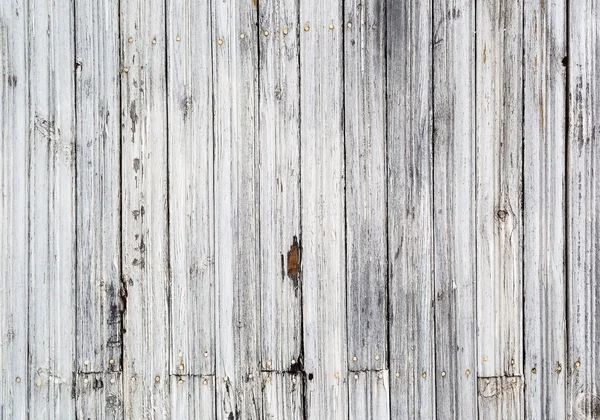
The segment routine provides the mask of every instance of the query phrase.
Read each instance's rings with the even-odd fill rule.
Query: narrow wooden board
[[[599,59],[600,33],[600,6],[595,0],[569,1],[568,24],[569,31],[568,84],[568,101],[567,184],[567,286],[568,346],[567,411],[570,418],[592,418],[598,415],[600,394],[598,379],[600,371],[600,324],[598,320],[600,313],[600,265],[598,257],[600,250],[599,238],[600,234],[600,150],[596,139],[600,138],[598,130],[598,117],[600,113],[600,63]]]
[[[260,260],[262,339],[262,370],[302,370],[302,290],[299,273],[301,260],[300,227],[300,113],[298,0],[265,0],[260,2],[258,27],[259,31],[259,137],[260,151],[259,158],[260,196]]]
[[[171,393],[171,414],[173,419],[215,419],[215,398],[216,394],[215,385],[215,379],[214,375],[171,375],[170,379]]]
[[[199,3],[188,0],[170,0],[168,4],[169,18],[167,25],[168,119],[169,210],[170,262],[172,276],[170,305],[171,309],[170,374],[215,374],[214,320],[214,234],[213,161],[212,68],[208,64],[212,59],[211,26],[211,1],[204,1]]]
[[[521,377],[493,377],[489,378],[478,378],[478,392],[479,420],[524,419],[523,391],[523,385]]]
[[[71,417],[75,411],[73,372],[76,346],[75,338],[76,240],[75,176],[76,170],[75,142],[76,134],[75,118],[74,35],[74,6],[72,2],[56,2],[49,0],[34,0],[29,2],[28,22],[36,22],[28,25],[29,101],[29,222],[29,272],[27,281],[29,295],[28,320],[28,350],[29,372],[27,380],[30,395],[28,415],[41,418],[60,419]]]
[[[22,0],[0,1],[0,188],[0,418],[22,419],[27,416],[28,402],[27,391],[29,387],[27,350],[28,332],[28,281],[29,247],[28,243],[29,221],[28,210],[29,125],[27,31],[27,9]]]
[[[301,165],[302,275],[305,369],[308,378],[306,394],[306,419],[346,419],[348,414],[347,384],[346,283],[345,255],[344,192],[343,69],[343,32],[350,29],[342,25],[342,4],[338,2],[323,2],[319,0],[307,0],[300,3],[300,30],[301,128]]]
[[[121,86],[122,152],[122,245],[124,298],[126,303],[124,323],[124,396],[126,417],[168,418],[170,406],[169,387],[166,381],[156,383],[154,377],[167,378],[169,370],[169,277],[167,159],[167,121],[165,3],[157,0],[147,1],[135,0],[121,3],[120,17],[122,60]]]
[[[349,419],[354,420],[362,420],[367,419],[380,420],[391,419],[390,414],[390,385],[389,370],[379,371],[349,372]]]
[[[525,18],[524,45],[524,174],[524,301],[525,329],[524,334],[526,419],[566,418],[566,304],[565,237],[565,183],[566,89],[566,38],[566,2],[542,3],[535,1],[526,1],[524,13]]]
[[[387,4],[387,112],[388,228],[390,311],[390,371],[394,375],[399,374],[400,380],[390,382],[391,418],[433,418],[435,395],[434,304],[432,221],[432,101],[431,2],[399,2],[391,0]]]
[[[304,395],[305,379],[304,375],[300,373],[276,372],[263,372],[262,375],[263,384],[262,389],[263,397],[262,401],[265,420],[301,420],[305,419],[304,412]]]
[[[475,62],[475,2],[471,0],[452,1],[446,0],[435,0],[433,15],[433,56],[434,94],[433,115],[434,123],[434,162],[433,173],[434,195],[434,262],[435,294],[436,374],[436,412],[439,419],[464,418],[477,419],[476,386],[477,353],[475,285],[476,281],[475,160]]]
[[[213,10],[213,54],[215,137],[215,223],[216,333],[217,419],[257,419],[262,417],[259,368],[260,362],[260,282],[259,269],[258,170],[256,164],[260,156],[256,142],[257,94],[257,59],[258,55],[257,10],[252,2],[226,2],[216,1]]]
[[[477,146],[476,163],[477,264],[478,376],[521,375],[523,363],[522,324],[523,303],[522,296],[523,286],[522,157],[523,135],[522,113],[523,105],[522,67],[523,35],[523,0],[504,0],[495,2],[484,2],[476,8],[477,44],[475,61],[477,70],[476,91],[476,142]]]
[[[344,89],[346,176],[347,285],[348,319],[348,358],[349,370],[381,370],[387,368],[388,354],[388,324],[387,319],[388,297],[387,220],[386,147],[386,25],[385,2],[352,0],[344,3],[344,18],[353,25],[346,30],[344,40]]]
[[[123,419],[123,396],[122,375],[119,371],[112,373],[79,373],[76,377],[76,417],[82,419],[106,420],[115,419]]]

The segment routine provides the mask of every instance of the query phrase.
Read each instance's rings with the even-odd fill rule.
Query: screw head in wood
[[[296,384],[295,383],[297,382],[296,377],[293,377],[292,379],[292,383]]]
[[[223,40],[221,39],[218,40],[218,45],[222,45],[223,44]]]
[[[181,41],[181,37],[179,36],[180,35],[176,36],[176,41],[179,42]]]
[[[84,380],[84,384],[87,384],[89,381],[86,377]],[[36,385],[38,386],[40,385],[37,385],[37,382]]]
[[[16,381],[17,383],[21,383],[21,378],[20,377],[16,377]]]
[[[537,371],[535,367],[533,368],[532,368],[531,372],[534,374],[536,374]]]
[[[352,23],[350,22],[348,22],[347,25],[348,28],[351,28],[352,27]]]
[[[307,32],[308,32],[310,28],[307,24],[305,27],[304,25],[304,31]]]
[[[423,378],[426,378],[427,374],[426,372],[423,372],[422,375]]]
[[[271,367],[272,366],[272,362],[270,361],[271,360],[267,361],[266,365],[268,366],[266,367]]]
[[[154,45],[156,44],[156,39],[154,39],[150,42]]]
[[[359,375],[357,374],[354,375],[355,380],[358,380],[359,379]]]
[[[181,358],[183,357],[183,353],[181,351],[178,353],[178,357]]]
[[[135,382],[136,380],[135,376],[134,378],[133,376],[131,379],[132,382]]]
[[[240,36],[241,39],[244,39],[245,38],[245,34],[243,33],[241,33]]]
[[[85,366],[88,366],[90,364],[89,360],[85,360],[84,363]]]
[[[129,43],[133,43],[133,38],[131,37],[129,37],[128,40]]]
[[[266,29],[263,33],[265,37],[269,35],[269,31],[267,30]]]
[[[400,373],[398,372],[396,372],[395,376],[396,378],[400,378]]]
[[[203,381],[203,385],[208,385],[208,381],[206,379]]]
[[[488,357],[486,356],[484,356],[483,359],[484,362],[487,362],[488,361]]]
[[[160,382],[160,376],[156,376],[155,378],[155,382],[158,382],[156,383]]]
[[[381,379],[383,378],[383,373],[380,372],[378,375],[378,378]]]
[[[375,360],[379,360],[379,356],[377,353],[375,356]]]
[[[442,377],[445,377],[446,376],[446,372],[444,371],[442,371],[441,374]]]
[[[209,353],[207,352],[209,351],[205,351],[204,353],[204,357],[207,358],[208,358]]]
[[[184,370],[184,366],[185,365],[181,364],[178,366],[179,370]]]
[[[578,369],[579,369],[581,365],[580,361],[578,361],[575,363],[575,367]]]
[[[490,380],[489,379],[485,379],[485,383],[488,384],[490,383]]]
[[[289,29],[287,28],[286,27],[283,31],[283,34],[286,35],[289,33]]]
[[[229,378],[226,376],[224,376],[223,379],[224,382],[228,382]]]
[[[109,365],[114,365],[115,363],[114,359],[110,359],[109,361]]]
[[[512,358],[510,364],[511,362],[511,366],[514,366],[515,364],[514,358],[513,360]]]
[[[128,73],[129,70],[128,67],[124,67],[123,70],[125,73]]]
[[[115,383],[115,379],[114,378],[110,380],[110,383],[113,384]]]
[[[334,29],[334,24],[333,23],[329,25],[329,29],[332,30]]]
[[[358,361],[358,357],[356,356],[354,356],[353,359],[354,362],[357,362]]]
[[[334,375],[335,378],[338,379],[340,374],[338,373],[340,372],[335,372]]]
[[[467,369],[465,373],[467,375],[465,376],[470,376],[471,373],[469,369]]]
[[[183,384],[183,380],[181,377],[178,381],[179,384]]]
[[[556,369],[559,374],[562,370],[562,366],[559,364],[558,364]]]

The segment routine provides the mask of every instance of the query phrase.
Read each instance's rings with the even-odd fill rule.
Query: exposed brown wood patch
[[[288,262],[287,266],[288,268],[287,273],[290,278],[296,282],[298,281],[299,277],[301,261],[301,250],[296,236],[293,237],[293,242],[287,255]]]

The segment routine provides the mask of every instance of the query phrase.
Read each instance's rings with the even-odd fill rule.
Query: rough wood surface
[[[119,371],[114,373],[78,373],[76,377],[76,418],[84,419],[115,420],[124,418],[124,413],[122,375]]]
[[[390,403],[389,370],[377,371],[372,370],[364,372],[351,372],[349,375],[349,419],[353,420],[370,419],[375,419],[382,420],[391,419],[390,414]]]
[[[300,420],[305,419],[304,406],[304,383],[305,379],[302,374],[294,373],[263,372],[262,375],[263,384],[262,388],[263,398],[264,420]]]
[[[171,418],[176,419],[216,419],[215,410],[215,375],[171,375],[170,379],[171,391]]]
[[[524,419],[523,392],[523,386],[521,377],[514,376],[510,377],[502,377],[478,378],[478,392],[479,420]]]

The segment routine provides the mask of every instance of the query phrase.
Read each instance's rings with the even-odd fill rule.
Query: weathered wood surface
[[[0,418],[98,419],[178,418],[219,419],[584,419],[598,417],[598,303],[599,203],[597,134],[600,111],[600,10],[594,1],[438,0],[427,2],[328,0],[167,1],[7,0],[0,4]]]

